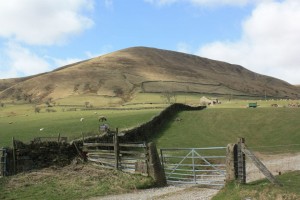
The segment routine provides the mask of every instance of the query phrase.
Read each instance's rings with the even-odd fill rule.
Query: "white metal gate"
[[[225,182],[226,168],[226,147],[210,147],[206,148],[166,148],[160,149],[161,157],[161,161],[165,171],[168,184],[198,184],[216,186],[223,186]]]

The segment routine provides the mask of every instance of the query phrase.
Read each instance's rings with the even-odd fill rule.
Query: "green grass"
[[[168,123],[159,133],[155,140],[159,148],[186,147],[197,147],[220,146],[225,146],[229,143],[235,143],[238,137],[242,137],[246,138],[246,143],[250,148],[256,146],[282,145],[295,144],[300,144],[300,125],[299,121],[300,115],[300,109],[286,108],[258,108],[254,109],[246,108],[225,108],[213,109],[209,108],[201,111],[187,111],[181,112],[173,118],[182,118],[180,122],[173,120]],[[259,151],[274,151],[274,149],[262,148]],[[300,145],[293,146],[294,150],[300,150]],[[282,150],[290,150],[283,146]]]
[[[263,199],[267,200],[282,199],[300,199],[300,171],[290,172],[276,177],[283,185],[283,187],[275,186],[273,185],[265,179],[257,181],[244,185],[239,185],[234,183],[230,183],[225,186],[212,200],[227,200],[256,199]]]
[[[68,111],[62,112],[62,108],[58,107],[52,107],[58,111],[49,113],[43,109],[41,113],[34,113],[33,108],[29,105],[21,105],[9,106],[9,105],[1,109],[0,122],[0,138],[1,136],[0,147],[5,146],[10,146],[13,137],[18,140],[21,140],[27,142],[31,140],[35,137],[52,137],[58,136],[58,132],[62,136],[69,137],[69,139],[73,139],[81,137],[82,133],[97,134],[99,125],[98,118],[101,115],[106,116],[108,120],[107,122],[110,126],[112,130],[116,128],[123,129],[131,128],[145,122],[150,120],[154,116],[158,114],[161,110],[160,109],[134,110],[109,110],[87,111]],[[85,118],[83,122],[79,122],[81,118]],[[44,127],[43,131],[39,130]]]
[[[77,199],[87,199],[91,197],[108,195],[113,194],[119,194],[133,191],[134,190],[147,188],[155,186],[153,180],[149,177],[139,175],[127,174],[119,171],[103,169],[86,164],[81,164],[55,169],[47,169],[19,174],[11,177],[0,178],[0,199],[5,200],[21,199],[26,200],[37,199],[54,200],[58,199],[62,200]]]

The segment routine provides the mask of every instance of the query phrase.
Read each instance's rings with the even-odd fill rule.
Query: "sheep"
[[[83,122],[84,118],[81,118],[80,121]]]
[[[100,122],[107,121],[107,118],[104,116],[99,116],[99,120],[98,118],[99,122],[102,121]]]

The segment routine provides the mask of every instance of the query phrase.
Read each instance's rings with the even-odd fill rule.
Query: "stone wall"
[[[54,141],[48,142],[47,141],[41,142],[33,142],[26,144],[20,141],[14,140],[14,147],[7,149],[8,154],[7,155],[7,171],[8,175],[16,174],[17,173],[34,169],[38,169],[54,165],[59,166],[64,166],[70,164],[71,160],[73,160],[77,154],[75,146],[65,142],[52,142]]]

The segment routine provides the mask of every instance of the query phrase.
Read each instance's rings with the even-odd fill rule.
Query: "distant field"
[[[119,128],[122,129],[131,128],[145,122],[150,120],[154,116],[158,114],[161,110],[160,109],[132,110],[110,110],[82,111],[78,109],[77,111],[62,111],[62,108],[58,107],[52,107],[52,109],[56,109],[58,111],[49,113],[42,109],[40,113],[34,113],[34,109],[28,105],[21,105],[9,106],[1,108],[0,123],[1,130],[0,131],[0,147],[5,146],[10,146],[13,137],[18,140],[29,141],[36,137],[42,136],[40,137],[57,136],[59,132],[63,136],[69,137],[69,139],[73,139],[81,137],[82,133],[92,133],[97,134],[100,123],[97,118],[101,115],[107,116],[108,121],[104,122],[110,125],[111,129]],[[79,119],[84,118],[82,122]],[[44,130],[40,131],[41,127]]]
[[[156,141],[159,148],[164,147],[197,147],[220,146],[225,146],[229,143],[235,143],[238,137],[246,137],[246,144],[250,147],[277,145],[300,144],[300,125],[299,121],[300,115],[300,108],[294,108],[220,108],[216,109],[208,108],[202,111],[183,111],[173,118],[181,118],[183,121],[172,121],[162,128],[158,136],[154,140]],[[289,148],[285,147],[277,147],[276,150],[288,151],[291,150],[300,150],[300,145],[296,145]],[[274,151],[274,148],[260,148],[259,151]]]
[[[203,111],[180,112],[177,117],[182,118],[181,122],[171,121],[162,129],[154,139],[159,147],[192,147],[215,146],[223,146],[235,142],[237,137],[245,137],[248,145],[262,146],[284,144],[300,143],[300,124],[298,120],[300,117],[300,109],[287,107],[289,103],[297,103],[297,101],[275,100],[255,100],[244,97],[244,99],[237,99],[230,96],[224,96],[219,98],[221,104],[210,106]],[[147,93],[138,93],[132,100],[121,106],[116,107],[113,102],[119,100],[106,98],[110,104],[105,101],[105,97],[89,96],[81,96],[73,97],[56,101],[56,106],[50,108],[57,112],[47,112],[48,107],[44,104],[40,105],[41,109],[41,113],[35,113],[34,108],[32,104],[12,104],[6,103],[4,107],[0,107],[0,146],[10,146],[12,137],[20,140],[29,141],[38,136],[57,136],[59,132],[63,136],[67,136],[70,140],[76,138],[81,137],[81,133],[92,133],[97,134],[99,125],[98,118],[99,115],[105,115],[108,119],[108,123],[112,129],[116,128],[125,129],[131,128],[149,120],[167,106],[165,97],[161,94]],[[202,94],[176,94],[174,100],[179,103],[183,103],[191,105],[199,105]],[[126,110],[84,110],[86,101],[92,104],[94,109],[101,106],[122,109]],[[254,109],[246,108],[249,102],[257,102],[258,108]],[[272,108],[271,104],[277,103],[280,108]],[[70,111],[76,107],[78,111]],[[79,122],[81,118],[84,118],[83,122]],[[43,131],[39,130],[43,127]]]

